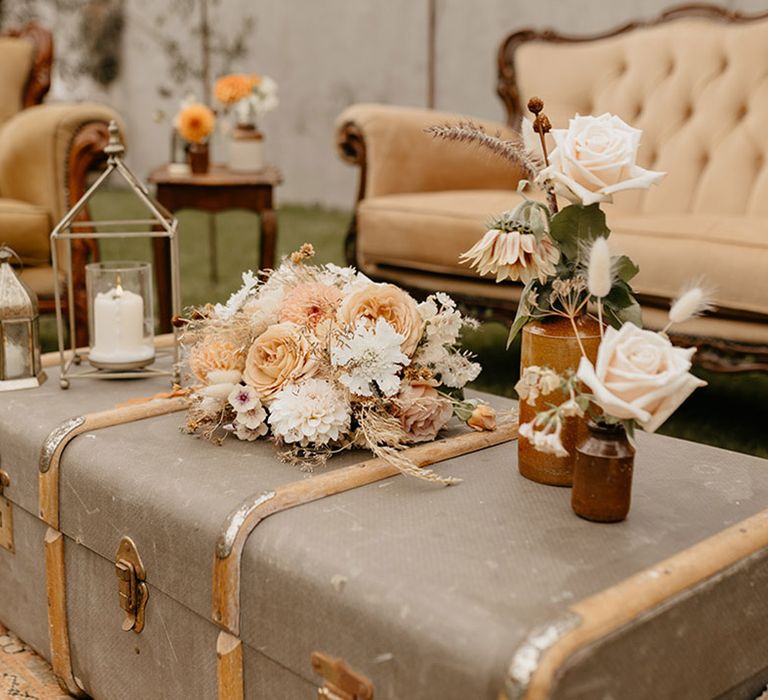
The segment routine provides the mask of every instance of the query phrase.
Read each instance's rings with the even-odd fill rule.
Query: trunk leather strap
[[[253,495],[226,517],[216,544],[213,566],[212,617],[215,623],[230,634],[238,636],[240,629],[240,588],[242,552],[249,536],[264,519],[277,513],[326,497],[354,489],[400,474],[399,470],[380,458],[374,458],[349,467],[339,469]],[[403,454],[420,468],[509,441],[517,437],[518,421],[511,418],[499,424],[496,430],[485,432],[468,432],[455,437],[419,445],[405,450]]]
[[[67,445],[80,434],[184,410],[188,404],[182,395],[171,398],[151,398],[147,401],[128,405],[69,419],[51,432],[41,448],[39,464],[39,516],[51,527],[58,530],[60,518],[59,507],[59,467],[62,454]]]
[[[598,593],[572,605],[560,619],[531,632],[517,650],[509,666],[504,690],[498,700],[544,700],[556,693],[558,680],[570,661],[591,644],[610,635],[693,588],[768,548],[768,509],[718,533]]]
[[[73,674],[69,639],[66,600],[66,583],[64,557],[64,536],[59,530],[60,519],[59,506],[59,477],[61,456],[67,445],[77,436],[83,433],[179,411],[186,409],[186,399],[180,395],[169,398],[154,398],[105,411],[69,419],[51,432],[42,447],[39,463],[39,509],[41,517],[49,526],[45,539],[45,556],[49,629],[53,670],[62,688],[75,697],[86,697]]]

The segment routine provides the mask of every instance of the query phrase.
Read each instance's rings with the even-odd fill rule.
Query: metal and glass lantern
[[[41,366],[39,331],[39,317],[37,297],[16,274],[11,266],[11,260],[18,257],[10,248],[3,246],[0,250],[0,391],[33,388],[43,383],[46,378]]]
[[[154,341],[154,311],[153,307],[151,265],[146,262],[96,262],[86,266],[86,278],[90,347],[86,350],[78,349],[74,340],[77,336],[72,267],[72,241],[77,239],[168,238],[170,251],[171,312],[174,317],[180,313],[179,261],[176,218],[150,196],[146,188],[123,162],[124,147],[120,140],[118,128],[114,121],[109,124],[109,142],[106,148],[107,167],[83,196],[55,227],[51,235],[52,262],[55,278],[63,271],[68,302],[66,322],[63,310],[62,291],[56,286],[55,299],[61,370],[60,384],[65,390],[75,378],[123,378],[168,375],[174,384],[179,381],[179,347],[177,329],[173,330],[172,361],[167,369],[154,366],[156,357],[167,353],[168,348],[156,348]],[[113,173],[120,176],[147,211],[147,219],[85,221],[80,218],[88,202]],[[65,337],[68,330],[70,346],[68,353],[65,349]]]

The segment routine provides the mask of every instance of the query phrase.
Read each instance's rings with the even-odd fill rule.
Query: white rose
[[[697,387],[704,386],[706,382],[690,374],[691,360],[696,348],[678,348],[673,346],[665,335],[641,329],[630,323],[625,323],[618,332],[612,328],[607,329],[599,348],[595,368],[586,358],[582,358],[576,375],[594,394],[596,403],[609,415],[621,419],[633,419],[648,432],[654,432]]]
[[[586,205],[603,201],[612,201],[612,193],[628,189],[645,189],[661,180],[666,173],[647,170],[635,165],[642,131],[629,126],[617,116],[606,113],[598,117],[578,115],[570,120],[568,129],[554,129],[550,132],[556,146],[549,157],[550,165],[541,172],[540,178],[554,182],[557,191],[572,201]]]

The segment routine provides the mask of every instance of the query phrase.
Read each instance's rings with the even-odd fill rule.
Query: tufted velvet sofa
[[[733,362],[722,363],[723,355],[734,354],[741,368],[767,367],[768,320],[768,15],[746,16],[712,7],[688,7],[668,12],[651,22],[634,23],[598,37],[567,37],[548,31],[527,30],[511,34],[500,48],[498,91],[508,111],[508,125],[481,122],[492,132],[507,134],[520,123],[521,107],[533,94],[542,97],[553,126],[565,126],[572,115],[613,112],[644,131],[639,164],[669,173],[661,185],[647,191],[622,193],[606,209],[614,248],[631,256],[641,267],[633,286],[640,294],[647,326],[661,326],[670,300],[691,276],[701,273],[717,288],[718,312],[690,322],[680,329],[717,354],[701,353],[702,361],[718,368],[733,368]],[[480,237],[490,216],[516,205],[517,172],[470,146],[433,142],[423,128],[467,117],[430,111],[374,105],[355,105],[346,110],[337,122],[337,141],[342,158],[361,166],[361,181],[348,251],[365,273],[422,290],[442,289],[506,314],[513,310],[521,287],[482,279],[456,259]]]

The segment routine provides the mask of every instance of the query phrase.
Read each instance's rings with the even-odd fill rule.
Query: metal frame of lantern
[[[169,376],[174,384],[180,381],[180,352],[177,328],[173,328],[174,341],[171,351],[173,364],[170,370],[147,367],[143,369],[101,369],[83,366],[83,360],[87,360],[88,352],[76,347],[76,327],[72,265],[72,241],[76,239],[168,238],[170,242],[171,310],[174,317],[181,313],[177,220],[166,208],[152,199],[147,189],[123,162],[124,147],[119,137],[119,128],[112,120],[109,125],[109,141],[104,151],[107,156],[107,167],[78,201],[55,227],[50,235],[54,278],[58,280],[62,267],[65,274],[68,306],[69,353],[64,346],[65,324],[60,284],[55,286],[56,321],[60,359],[60,387],[68,389],[71,379],[88,378],[103,379]],[[119,174],[152,215],[149,219],[115,220],[76,220],[93,195],[115,171]],[[167,350],[157,348],[156,358],[169,354]],[[65,242],[63,257],[59,249],[59,242]],[[132,227],[146,227],[148,230],[126,230]]]
[[[47,377],[41,366],[39,331],[39,309],[36,295],[10,268],[10,260],[14,257],[20,260],[13,250],[3,244],[0,248],[0,392],[34,388],[39,386],[46,381]],[[18,334],[10,331],[13,327],[24,326],[25,345],[21,359],[26,371],[17,372],[15,376],[8,377],[6,352],[11,346],[9,339]],[[6,286],[8,284],[15,286],[16,294]],[[11,280],[5,277],[6,273],[11,276]],[[16,306],[3,306],[12,303]]]

